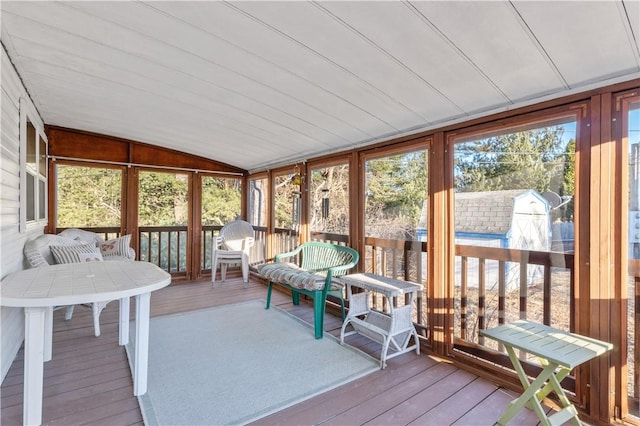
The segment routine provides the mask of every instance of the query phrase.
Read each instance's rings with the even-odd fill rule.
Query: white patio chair
[[[221,281],[225,281],[227,268],[229,264],[241,264],[244,287],[247,287],[249,275],[249,257],[250,249],[254,244],[254,230],[250,223],[240,220],[236,220],[225,225],[220,232],[220,236],[216,237],[213,245],[212,254],[212,282],[215,283],[217,269],[220,264],[221,276]]]

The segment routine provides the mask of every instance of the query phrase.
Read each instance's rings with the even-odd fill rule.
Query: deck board
[[[393,385],[407,381],[417,374],[437,364],[428,358],[424,361],[416,357],[403,367],[399,364],[388,366],[386,370],[374,373],[314,398],[308,400],[288,409],[264,418],[255,423],[262,425],[279,424],[317,424],[331,419],[336,416],[341,415],[390,389]],[[348,423],[345,418],[344,424],[358,424],[356,423]]]
[[[379,392],[374,396],[361,401],[345,412],[341,413],[328,422],[329,425],[360,424],[365,424],[388,412],[404,402],[409,398],[424,389],[425,382],[433,385],[457,370],[454,367],[444,363],[438,363],[410,379],[396,384],[395,386],[389,387],[384,386],[385,382],[383,377]],[[392,422],[387,424],[401,424],[403,423]]]
[[[481,378],[425,354],[417,355],[413,352],[388,360],[387,368],[374,373],[256,421],[256,425],[289,425],[310,424],[339,425],[466,424],[492,425],[514,395]],[[44,377],[43,423],[51,425],[142,425],[143,421],[137,400],[133,395],[132,380],[124,348],[118,345],[118,302],[111,302],[101,314],[101,336],[94,337],[91,310],[78,306],[71,321],[64,321],[64,309],[54,312],[53,360],[45,364]],[[253,300],[263,300],[267,297],[265,284],[252,279],[248,288],[243,288],[240,278],[232,278],[223,283],[217,281],[214,287],[208,281],[174,284],[151,295],[151,316],[158,316]],[[22,423],[23,353],[21,349],[0,388],[0,425],[17,425]],[[309,304],[292,305],[289,296],[279,291],[274,291],[271,303],[309,322],[313,320],[313,309]],[[378,358],[380,354],[381,345],[355,334],[346,338],[348,343]],[[326,315],[325,330],[339,337],[341,322],[338,316]],[[520,425],[535,425],[539,422],[532,412],[523,412],[513,421]],[[134,303],[131,303],[132,319],[135,312]],[[336,315],[340,310],[330,309]]]
[[[387,410],[366,423],[368,425],[376,425],[407,424],[419,417],[426,411],[430,410],[442,403],[457,393],[476,378],[473,374],[460,370],[448,365],[454,371],[445,371],[446,374],[440,377],[425,376],[417,378],[422,382],[413,387],[419,392],[412,394],[399,391],[393,404],[387,403]],[[405,386],[400,390],[405,390]]]

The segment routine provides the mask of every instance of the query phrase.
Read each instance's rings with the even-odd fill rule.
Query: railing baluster
[[[396,261],[398,257],[397,250],[394,248],[391,249],[392,263],[391,261],[392,269],[392,278],[397,279],[398,279],[398,265]]]
[[[180,231],[171,231],[171,247],[174,254],[171,258],[174,258],[175,269],[180,271],[181,267],[180,260],[181,255],[180,238]]]
[[[170,266],[167,261],[167,266],[163,265],[162,260],[163,247],[162,245],[163,237],[165,234],[164,232],[160,232],[158,236],[158,243],[157,248],[156,246],[157,252],[158,264],[162,266],[159,267],[165,267],[166,270],[170,272]],[[168,257],[167,255],[167,259],[168,261]]]
[[[409,270],[410,269],[408,265],[410,265],[409,253],[410,253],[406,246],[403,250],[404,276],[404,280],[407,281],[411,281],[410,277]]]
[[[483,258],[478,259],[479,263],[478,272],[478,330],[482,330],[485,329],[485,313],[486,291],[486,272],[485,259]],[[480,345],[484,344],[484,336],[479,336],[478,340]]]
[[[153,261],[151,257],[151,249],[152,243],[151,236],[151,232],[148,232],[147,234],[146,232],[148,244],[147,245],[147,261],[153,263]]]
[[[462,256],[461,261],[461,284],[460,288],[461,293],[460,298],[460,311],[461,333],[461,338],[466,341],[467,338],[467,314],[468,292],[468,281],[467,277],[468,271],[468,259],[466,256]]]
[[[520,319],[527,319],[527,300],[528,296],[527,273],[527,265],[528,263],[526,259],[524,259],[525,255],[525,252],[522,252],[522,256],[520,262],[520,279],[519,283],[520,293]]]
[[[543,324],[551,326],[551,266],[543,266],[544,270],[543,287]]]
[[[505,315],[506,293],[506,261],[500,260],[498,264],[499,277],[498,278],[498,324],[501,325],[505,323]],[[501,343],[497,346],[499,351],[503,351],[505,346]]]
[[[416,272],[415,282],[422,284],[424,284],[422,269],[424,265],[422,252],[421,248],[417,250],[413,250],[414,256],[415,256]]]
[[[171,244],[170,249],[173,251],[172,258],[175,270],[180,270],[180,257],[181,249],[179,244],[180,240],[180,231],[171,231],[171,235],[170,242]]]
[[[505,278],[506,274],[506,264],[504,260],[500,260],[498,264],[498,269],[499,273],[498,280],[498,324],[501,325],[505,323],[505,311],[506,289],[506,282]]]
[[[381,271],[381,275],[386,276],[388,276],[388,264],[387,262],[388,252],[386,249],[382,249],[381,252],[381,263],[380,267]]]
[[[632,393],[636,403],[640,397],[640,303],[640,259],[628,259],[628,272],[630,283],[633,287],[627,289],[628,304],[634,304],[627,308],[632,311],[633,316],[629,321],[628,328],[633,331],[633,335],[628,337],[626,350],[629,352],[633,351],[633,354],[628,353],[628,368],[633,370]]]

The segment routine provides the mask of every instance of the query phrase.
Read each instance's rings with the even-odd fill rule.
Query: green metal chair
[[[359,255],[357,251],[349,247],[322,242],[306,242],[298,247],[293,251],[276,255],[273,263],[258,266],[258,272],[269,281],[265,308],[269,310],[273,284],[279,284],[290,289],[292,293],[292,301],[294,305],[299,305],[300,293],[313,298],[315,339],[322,338],[324,329],[323,325],[327,295],[332,294],[339,298],[341,304],[342,320],[345,318],[344,298],[341,284],[333,282],[333,278],[347,274],[358,263]]]

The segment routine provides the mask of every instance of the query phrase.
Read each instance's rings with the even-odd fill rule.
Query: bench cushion
[[[313,291],[320,291],[324,289],[326,276],[321,273],[311,273],[304,270],[292,263],[270,263],[257,266],[258,273],[270,281],[276,283],[285,284],[293,288],[303,289]],[[341,284],[333,282],[332,281],[330,291],[340,290],[342,288]]]

